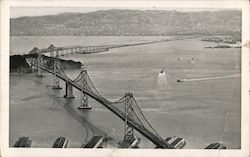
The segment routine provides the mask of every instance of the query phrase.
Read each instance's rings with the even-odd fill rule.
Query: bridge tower
[[[56,54],[54,59],[54,63],[53,70],[54,76],[53,74],[54,78],[53,79],[54,83],[52,87],[52,89],[62,89],[62,87],[60,87],[60,80],[59,79],[55,74],[59,73],[60,65],[60,60],[58,59],[59,57],[59,52],[57,49]]]
[[[125,126],[124,130],[125,128],[124,135],[124,140],[134,139],[135,138],[134,135],[134,129],[129,125],[128,124],[128,119],[133,119],[133,117],[134,111],[132,106],[133,104],[133,94],[131,93],[126,93],[125,96]]]
[[[77,108],[80,109],[91,109],[92,107],[88,105],[88,97],[85,93],[84,95],[84,91],[83,93],[84,89],[87,89],[88,86],[87,81],[87,71],[86,66],[82,65],[81,70],[81,76],[82,74],[81,78],[82,76],[81,83],[81,103],[79,107]]]
[[[37,64],[39,67],[43,67],[43,57],[41,51],[38,50],[37,53]],[[35,76],[40,77],[44,77],[43,70],[37,67],[37,75]]]

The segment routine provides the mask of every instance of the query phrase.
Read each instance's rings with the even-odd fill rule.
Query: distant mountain
[[[133,10],[106,10],[104,11],[100,11],[85,13],[64,13],[53,15],[30,17],[26,17],[14,18],[10,20],[11,35],[16,36],[45,36],[74,35],[98,35],[108,36],[110,35],[115,36],[120,35],[127,36],[138,35],[136,36],[147,35],[241,35],[241,12],[237,10],[210,11],[194,12],[164,11],[144,10],[145,11]]]

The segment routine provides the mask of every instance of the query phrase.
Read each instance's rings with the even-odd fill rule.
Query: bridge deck
[[[166,148],[171,149],[173,148],[169,143],[165,141],[161,138],[145,128],[140,124],[134,121],[132,120],[134,119],[128,119],[128,124],[134,128],[135,129],[152,142],[157,146],[160,148]],[[83,90],[83,93],[86,94],[94,99],[107,108],[121,119],[124,121],[125,121],[125,113],[124,113],[116,107],[106,100],[97,95],[86,90]],[[81,87],[77,84],[66,78],[58,73],[53,73],[53,71],[47,69],[37,65],[33,65],[35,66],[54,75],[55,75],[62,80],[69,83],[77,89],[81,91]]]

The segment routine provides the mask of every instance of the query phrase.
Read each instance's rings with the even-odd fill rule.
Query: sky
[[[65,12],[78,12],[83,13],[92,12],[100,10],[120,9],[124,9],[143,10],[170,10],[185,11],[208,11],[223,10],[221,9],[181,9],[175,8],[177,9],[170,8],[172,9],[166,8],[154,8],[156,7],[148,8],[110,8],[102,7],[104,8],[98,7],[99,8],[81,7],[11,7],[10,12],[10,17],[12,18],[16,18],[24,16],[37,16],[50,15],[57,14]]]

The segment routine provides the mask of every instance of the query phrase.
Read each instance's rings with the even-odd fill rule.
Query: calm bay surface
[[[68,59],[79,61],[87,66],[88,73],[99,92],[106,98],[110,100],[118,100],[127,92],[132,92],[138,103],[148,120],[158,133],[164,138],[171,136],[183,137],[187,142],[186,148],[201,149],[213,142],[221,142],[230,149],[240,148],[241,126],[240,77],[179,83],[176,79],[183,78],[192,79],[240,74],[240,49],[207,49],[203,47],[218,45],[216,43],[199,41],[199,38],[185,38],[177,40],[152,44],[112,49],[106,52],[86,55],[76,54],[62,57]],[[124,123],[99,103],[90,99],[89,104],[94,107],[88,111],[78,110],[77,108],[80,103],[80,91],[74,91],[75,99],[68,100],[64,98],[64,82],[61,82],[62,90],[54,92],[51,88],[53,77],[47,73],[45,78],[38,78],[31,74],[11,74],[10,79],[10,147],[21,136],[28,136],[33,139],[32,147],[51,147],[57,137],[63,136],[69,139],[69,147],[77,148],[88,141],[94,135],[106,134],[112,138],[106,147],[113,147],[118,141],[123,139]],[[164,39],[170,39],[174,37],[11,37],[11,54],[26,53],[34,47],[45,48],[52,44],[56,46],[113,44],[124,43],[131,43]],[[162,68],[168,73],[168,88],[164,89],[157,88],[157,76]],[[137,132],[138,137],[142,138],[140,148],[154,148],[153,144]],[[73,79],[80,73],[80,69],[68,69],[64,71]],[[191,62],[191,58],[195,58],[195,63]]]

